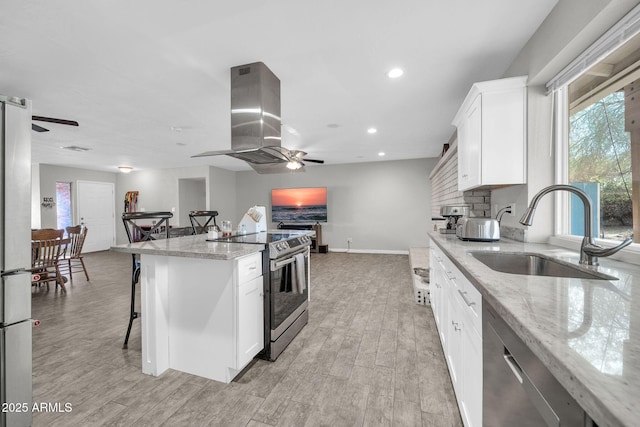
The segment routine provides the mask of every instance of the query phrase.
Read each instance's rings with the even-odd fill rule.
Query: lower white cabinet
[[[144,373],[157,376],[169,368],[223,382],[228,383],[262,350],[264,341],[262,254],[260,252],[234,259],[226,260],[142,254],[141,258],[142,268],[141,278],[142,322],[142,368]]]
[[[234,367],[239,370],[245,367],[264,346],[264,324],[263,314],[264,310],[262,264],[261,252],[238,259],[236,263],[234,283],[237,303],[237,311],[236,315],[237,327],[235,336],[236,348],[236,363]]]
[[[446,303],[447,299],[443,294],[447,288],[444,282],[446,279],[444,273],[444,268],[442,258],[432,250],[430,256],[430,293],[431,305],[441,342],[444,348],[446,344],[447,338],[446,333],[449,329],[442,326],[442,325],[447,323],[447,316],[448,308]]]
[[[482,334],[481,309],[482,299],[478,291],[442,251],[432,242],[430,250],[431,298],[431,304],[454,390],[464,426],[482,426]]]
[[[263,297],[263,277],[260,276],[242,283],[238,283],[238,321],[236,369],[241,369],[249,363],[257,353],[263,349],[264,345],[263,312],[264,308]]]

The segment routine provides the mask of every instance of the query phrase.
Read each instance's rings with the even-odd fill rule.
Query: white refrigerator
[[[0,266],[1,272],[0,307],[0,417],[0,426],[14,427],[31,426],[32,422],[31,408],[32,402],[32,333],[31,310],[31,240],[30,236],[31,220],[31,104],[29,100],[0,95],[0,174],[2,181],[0,188]]]

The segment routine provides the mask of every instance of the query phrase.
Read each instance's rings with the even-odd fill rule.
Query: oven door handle
[[[276,270],[284,266],[291,264],[295,262],[295,258],[287,258],[287,259],[280,261],[271,261],[271,271]]]
[[[305,247],[305,249],[291,254],[287,256],[288,257],[283,260],[278,261],[276,260],[272,260],[271,263],[271,271],[274,271],[284,266],[291,264],[295,262],[295,257],[296,255],[301,253],[305,253],[305,256],[308,256],[308,247]]]

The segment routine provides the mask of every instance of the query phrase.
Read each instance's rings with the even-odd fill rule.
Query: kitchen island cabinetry
[[[264,329],[264,318],[262,251],[265,245],[207,242],[199,235],[114,246],[112,250],[140,254],[141,271],[140,275],[142,316],[142,372],[157,377],[169,368],[215,380],[228,383],[263,349]]]
[[[481,295],[439,248],[432,243],[430,250],[432,292],[432,307],[443,349],[464,425],[469,426],[482,426],[482,348]]]
[[[526,77],[515,77],[506,79],[476,83],[472,87],[455,117],[452,124],[457,127],[458,159],[458,190],[463,191],[479,187],[509,185],[526,183]]]

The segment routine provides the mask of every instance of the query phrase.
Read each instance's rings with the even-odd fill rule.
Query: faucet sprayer
[[[576,195],[583,202],[584,208],[584,227],[585,231],[580,250],[580,264],[598,266],[598,256],[604,257],[612,255],[633,242],[633,238],[627,238],[617,246],[610,248],[604,248],[595,244],[592,235],[592,203],[588,195],[583,191],[575,187],[568,185],[553,185],[544,188],[537,193],[532,199],[528,207],[520,220],[520,223],[527,226],[531,226],[537,205],[542,197],[550,192],[562,190],[570,192]]]

